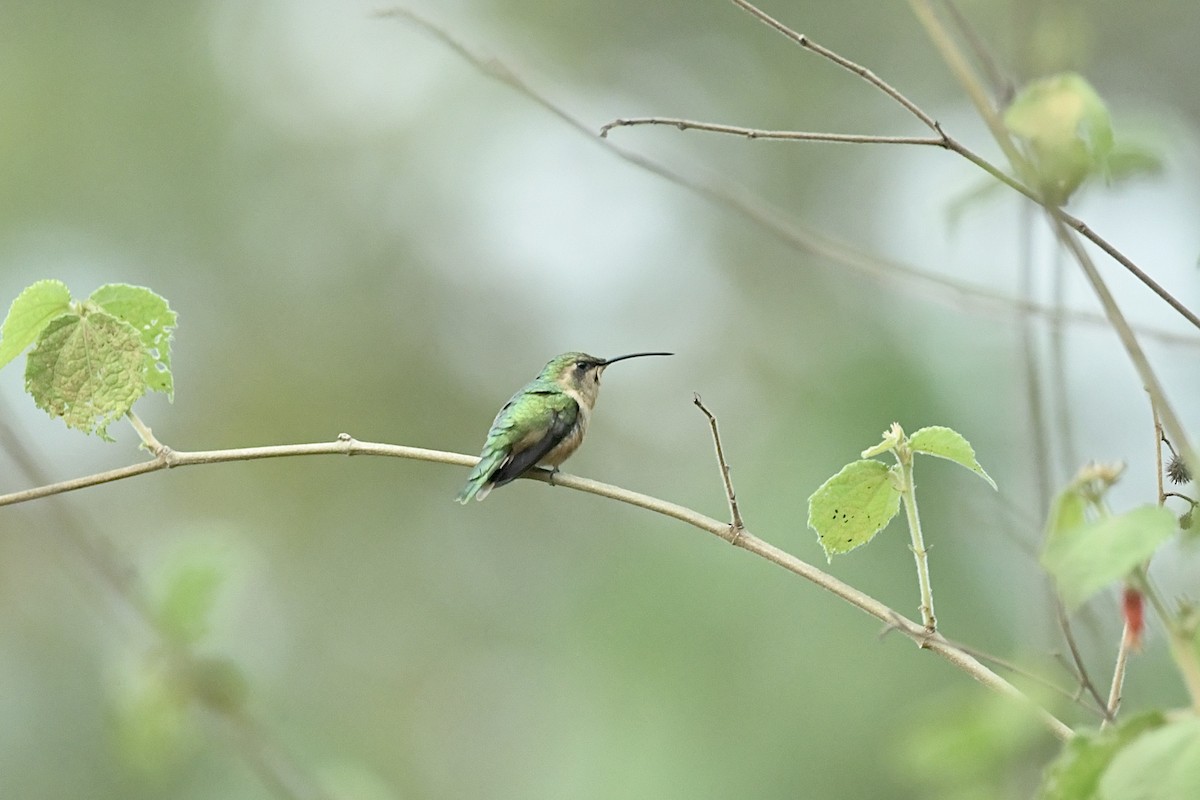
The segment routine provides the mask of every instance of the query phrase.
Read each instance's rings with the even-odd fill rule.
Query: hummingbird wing
[[[489,431],[479,462],[469,475],[466,483],[456,499],[463,504],[474,498],[481,500],[495,487],[512,481],[535,465],[560,441],[571,431],[578,417],[578,404],[554,385],[535,380],[515,394],[499,411]]]
[[[532,419],[527,419],[525,425],[520,426],[527,431],[520,441],[514,443],[509,456],[491,475],[490,481],[493,488],[511,482],[535,466],[572,431],[578,418],[578,405],[574,399],[556,388],[548,391],[536,393],[543,402],[538,402]]]

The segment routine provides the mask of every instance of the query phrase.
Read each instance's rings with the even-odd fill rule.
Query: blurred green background
[[[705,420],[691,405],[694,391],[718,414],[744,515],[753,532],[809,561],[824,562],[805,515],[808,494],[890,425],[949,424],[970,439],[1001,492],[944,462],[917,466],[940,623],[948,636],[1020,661],[1071,688],[1036,548],[1048,493],[1090,458],[1129,462],[1115,507],[1153,501],[1153,435],[1144,393],[1112,334],[1099,325],[1067,324],[1058,359],[1044,318],[1023,322],[1010,306],[975,302],[887,271],[880,278],[796,249],[747,219],[620,159],[403,20],[375,18],[379,5],[321,0],[153,3],[5,3],[0,22],[0,304],[39,278],[63,279],[79,297],[110,281],[146,285],[168,298],[181,319],[174,346],[176,402],[146,398],[137,411],[172,448],[201,449],[356,438],[475,453],[498,406],[558,351],[674,350],[677,357],[624,363],[609,372],[587,443],[566,469],[723,516],[726,508]],[[278,794],[253,765],[278,764],[304,797],[316,786],[339,798],[1026,797],[1055,742],[988,713],[992,701],[966,677],[798,578],[681,524],[587,495],[521,481],[463,509],[451,502],[467,471],[405,460],[324,457],[187,468],[3,509],[0,518],[0,798],[261,798]],[[923,135],[912,118],[854,77],[799,49],[722,0],[612,3],[460,0],[412,5],[483,55],[495,58],[593,130],[614,117],[659,114],[771,128]],[[952,214],[982,175],[943,150],[763,142],[649,128],[614,131],[612,141],[721,188],[770,202],[782,217],[890,260],[1016,297],[1021,264],[1030,265],[1036,299],[1051,298],[1059,260],[1040,221],[1003,191]],[[1111,105],[1117,131],[1154,141],[1166,167],[1159,178],[1081,193],[1071,208],[1196,309],[1200,202],[1194,40],[1200,9],[1194,2],[964,2],[958,3],[1014,81],[1066,68],[1083,71]],[[769,12],[887,79],[987,156],[996,152],[904,3],[772,2]],[[221,577],[198,655],[237,665],[256,735],[172,694],[160,642],[98,571],[81,540],[124,568],[114,579],[157,604],[180,574]],[[23,359],[0,372],[0,493],[137,461],[133,430],[115,425],[116,445],[65,430],[22,394]],[[1181,336],[1144,341],[1185,421],[1198,422],[1197,333],[1107,262],[1102,269],[1132,319]],[[869,547],[835,561],[832,573],[909,614],[919,602],[905,534],[898,522]],[[1185,700],[1156,630],[1129,673],[1127,711]],[[1098,682],[1105,684],[1120,625],[1115,597],[1103,597],[1082,616],[1077,630]],[[1183,549],[1157,572],[1166,593],[1195,592],[1194,554]],[[1068,307],[1095,308],[1078,275],[1068,269],[1060,285]],[[1033,372],[1049,434],[1039,443],[1031,409]],[[1070,705],[1057,709],[1070,721],[1095,721]]]

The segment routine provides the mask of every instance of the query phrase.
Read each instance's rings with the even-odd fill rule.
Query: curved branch
[[[905,635],[924,649],[934,652],[989,688],[1017,700],[1028,707],[1051,733],[1065,741],[1075,735],[1070,727],[1036,704],[1009,682],[940,635],[927,633],[924,628],[876,599],[748,532],[671,502],[597,481],[560,472],[553,474],[553,485],[575,489],[639,507],[683,522],[714,535],[806,579]],[[153,460],[29,490],[0,495],[0,506],[16,504],[151,472],[185,466],[296,456],[327,455],[369,455],[394,457],[468,467],[476,464],[479,458],[451,452],[372,442],[361,442],[343,432],[335,442],[269,446],[186,452],[163,447]],[[522,477],[550,483],[552,472],[539,468]]]

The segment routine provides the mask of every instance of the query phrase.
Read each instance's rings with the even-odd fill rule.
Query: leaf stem
[[[928,561],[928,551],[924,543],[917,505],[913,475],[913,454],[903,442],[897,447],[895,453],[901,470],[901,497],[906,513],[911,540],[911,549],[914,555],[921,598],[920,610],[925,630],[930,633],[934,633],[937,627]]]

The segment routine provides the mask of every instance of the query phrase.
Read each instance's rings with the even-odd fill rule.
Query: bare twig
[[[1020,666],[1008,660],[967,645],[957,640],[948,640],[956,647],[983,662],[988,662],[1030,681],[1048,689],[1072,702],[1081,702],[1078,694],[1070,692],[1052,680],[1037,674]],[[1088,711],[1098,711],[1091,706],[1080,703]]]
[[[806,36],[790,28],[745,0],[730,0],[736,5],[802,47],[832,62],[858,76],[894,100],[942,138],[945,138],[939,123],[896,89],[867,68],[848,59],[833,51],[814,42]]]
[[[923,146],[947,147],[944,138],[900,136],[884,136],[814,132],[766,130],[716,123],[712,123],[678,118],[656,117],[633,118],[616,119],[602,126],[599,132],[600,138],[606,138],[610,130],[620,127],[655,125],[674,127],[682,131],[691,129],[740,136],[750,139],[816,141],[865,144],[899,144]]]
[[[1102,729],[1115,719],[1121,703],[1129,656],[1133,649],[1134,635],[1127,620],[1124,625],[1113,673],[1108,700],[1105,706],[1105,721],[1101,724]]]
[[[740,513],[731,479],[729,466],[725,457],[716,418],[703,403],[699,394],[694,394],[694,403],[708,419],[724,486],[731,515],[731,525],[734,531],[735,535],[745,527]]]
[[[1060,208],[1056,214],[1066,224],[1078,232],[1123,266],[1141,282],[1197,328],[1200,328],[1200,316],[1193,312],[1113,245],[1098,234],[1083,221]]]
[[[679,520],[716,536],[806,579],[879,620],[889,624],[922,647],[936,653],[990,689],[1021,702],[1057,737],[1066,741],[1074,735],[1070,727],[1036,704],[1013,685],[968,654],[872,597],[742,529],[735,531],[731,525],[711,518],[680,505],[608,484],[559,472],[539,469],[528,473],[524,477],[605,497]],[[334,442],[188,452],[166,450],[167,454],[148,462],[31,490],[0,496],[0,506],[23,502],[171,467],[307,455],[378,455],[472,467],[479,458],[456,453],[395,445],[357,441],[345,433]]]
[[[1054,600],[1059,626],[1067,643],[1074,666],[1077,681],[1081,689],[1087,692],[1095,702],[1097,707],[1106,720],[1111,720],[1107,704],[1090,677],[1074,636],[1068,616],[1060,599],[1056,596]]]

